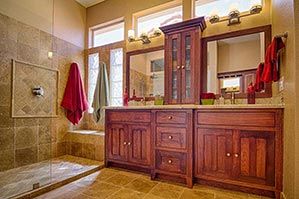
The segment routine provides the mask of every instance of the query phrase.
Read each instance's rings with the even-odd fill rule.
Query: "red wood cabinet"
[[[188,187],[192,187],[194,182],[227,188],[279,198],[282,187],[282,119],[283,113],[282,109],[180,109],[175,108],[171,109],[106,110],[106,165],[115,164],[122,165],[127,168],[150,172],[152,179],[159,177],[186,183]]]
[[[258,110],[197,110],[195,114],[195,119],[197,122],[195,125],[195,140],[194,144],[195,166],[194,168],[195,176],[200,182],[204,182],[210,184],[220,184],[224,187],[231,188],[242,187],[241,190],[249,190],[254,193],[261,193],[268,196],[279,198],[282,187],[282,114],[281,110],[272,109]]]
[[[149,124],[143,125],[138,124],[134,124],[132,125],[128,125],[129,127],[129,144],[128,142],[129,149],[129,153],[128,160],[129,162],[138,164],[143,165],[150,165],[151,149],[151,131],[150,126]]]
[[[236,165],[234,171],[234,177],[240,181],[256,183],[265,185],[274,186],[275,184],[275,138],[274,133],[270,132],[254,131],[235,131],[234,141],[235,143],[234,164]]]
[[[128,129],[126,125],[122,124],[111,124],[109,125],[108,126],[108,132],[107,136],[108,140],[107,145],[108,158],[111,159],[123,161],[126,161],[127,159],[128,154],[127,149],[128,135]]]
[[[201,34],[206,27],[204,18],[200,17],[195,19],[190,20],[179,23],[166,26],[159,28],[164,32],[165,36],[165,102],[168,104],[186,104],[199,103],[199,92],[200,84],[199,86],[200,69],[201,65],[200,58]]]
[[[233,146],[232,139],[233,135],[231,130],[219,129],[214,129],[198,128],[195,137],[195,141],[198,146],[195,152],[195,156],[197,166],[195,172],[198,177],[209,176],[220,178],[231,178],[232,168],[232,150]]]
[[[124,110],[120,111],[106,111],[106,118],[107,116],[106,125],[107,138],[106,141],[106,165],[112,162],[134,165],[146,168],[149,168],[151,165],[151,126],[149,122],[151,115],[150,111],[127,111]],[[130,119],[135,118],[135,121]]]
[[[193,145],[192,121],[193,115],[193,109],[186,110],[182,109],[175,109],[173,110],[153,110],[154,117],[156,122],[154,124],[154,142],[155,140],[154,153],[155,156],[154,161],[154,169],[152,172],[152,179],[156,179],[155,178],[157,174],[182,179],[186,183],[188,187],[192,187],[193,185],[192,167],[193,161],[192,151]]]

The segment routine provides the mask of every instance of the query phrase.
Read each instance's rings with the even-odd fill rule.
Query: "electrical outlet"
[[[279,81],[279,92],[281,92],[285,89],[284,84],[284,77],[281,77]]]

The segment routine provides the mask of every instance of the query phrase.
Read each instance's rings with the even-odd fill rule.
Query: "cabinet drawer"
[[[151,118],[150,112],[145,112],[147,111],[142,112],[138,111],[111,111],[113,112],[109,112],[107,117],[109,122],[150,122]]]
[[[245,113],[237,112],[217,112],[207,113],[197,112],[197,124],[202,125],[202,124],[211,125],[220,125],[241,126],[255,126],[274,127],[275,125],[275,113],[269,112],[249,112]]]
[[[164,171],[185,174],[186,172],[187,163],[186,158],[186,154],[184,153],[173,152],[165,151],[158,151],[160,150],[156,151],[156,168]]]
[[[156,132],[156,146],[159,147],[171,148],[180,149],[186,149],[186,141],[187,137],[186,132],[187,134],[187,129],[183,127],[182,128],[176,127],[157,127]]]
[[[160,111],[158,112],[157,113],[156,122],[162,124],[187,124],[187,118],[188,114],[186,112],[174,111],[169,112],[167,111]]]

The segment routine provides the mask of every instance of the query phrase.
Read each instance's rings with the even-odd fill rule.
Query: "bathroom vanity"
[[[270,196],[281,193],[282,185],[282,123],[283,109],[278,106],[257,106],[253,105],[217,106],[208,107],[200,105],[165,105],[167,106],[123,107],[106,108],[106,165],[118,166],[150,173],[153,180],[157,177],[186,183],[188,187],[192,187],[194,182],[234,189]]]
[[[283,134],[283,107],[274,103],[270,104],[242,105],[216,105],[206,106],[200,105],[200,94],[204,92],[215,92],[217,99],[221,94],[220,90],[226,90],[222,97],[228,100],[234,95],[238,101],[246,98],[246,90],[249,83],[255,81],[255,73],[257,65],[264,59],[265,49],[271,40],[271,26],[266,26],[219,35],[202,38],[202,31],[206,28],[204,18],[198,18],[160,28],[165,33],[165,42],[164,46],[129,52],[126,57],[126,84],[130,97],[133,92],[139,97],[146,100],[153,100],[155,95],[163,96],[166,105],[152,106],[106,107],[106,166],[114,166],[146,172],[150,174],[152,179],[160,178],[172,181],[185,183],[190,188],[196,183],[209,185],[279,198],[282,190]],[[272,98],[272,84],[265,84],[263,90],[255,94],[257,98]]]

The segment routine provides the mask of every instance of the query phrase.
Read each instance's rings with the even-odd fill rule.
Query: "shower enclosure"
[[[55,26],[54,19],[59,20],[55,18],[55,3],[60,1],[50,0],[0,0],[0,7],[0,198],[10,198],[45,186],[78,173],[84,169],[82,165],[73,163],[76,157],[65,157],[70,147],[64,138],[69,129],[70,125],[59,105],[63,96],[71,61],[79,64],[84,78],[84,49],[62,39],[54,34]]]

